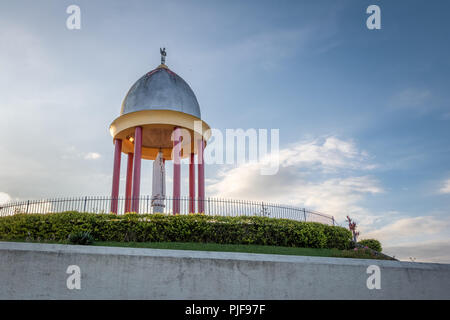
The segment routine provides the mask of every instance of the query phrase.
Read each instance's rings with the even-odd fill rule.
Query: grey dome
[[[198,118],[201,118],[200,108],[195,95],[189,85],[183,79],[163,65],[149,72],[142,77],[131,87],[122,104],[121,115],[133,112],[145,110],[170,110],[177,111],[192,115]]]

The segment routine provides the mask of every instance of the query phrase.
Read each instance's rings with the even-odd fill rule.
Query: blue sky
[[[379,237],[389,252],[407,260],[411,245],[417,249],[412,253],[418,260],[450,262],[450,81],[450,58],[448,12],[450,8],[448,1],[286,1],[2,1],[0,5],[0,94],[2,98],[0,105],[0,193],[3,199],[23,199],[92,194],[110,194],[113,146],[107,127],[119,113],[121,103],[130,86],[141,76],[159,64],[159,46],[168,48],[167,64],[190,84],[200,103],[203,118],[214,128],[280,128],[280,147],[287,161],[278,175],[261,180],[244,167],[207,166],[208,195],[290,202],[334,214],[341,222],[349,213],[360,223],[362,235]],[[373,3],[381,7],[382,30],[367,30],[365,9]],[[71,3],[81,7],[81,30],[71,31],[66,28],[66,9]],[[143,192],[150,192],[150,165],[144,165]],[[233,194],[228,187],[237,181],[241,187]],[[268,185],[280,186],[272,190]]]

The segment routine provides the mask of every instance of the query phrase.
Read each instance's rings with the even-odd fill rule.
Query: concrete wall
[[[0,242],[0,299],[273,299],[450,299],[450,265],[353,259],[211,252],[99,247]],[[66,272],[69,265],[79,265],[81,272],[81,289],[68,290],[66,282],[69,276]],[[381,273],[381,289],[368,289],[366,283],[369,276],[366,272],[369,265],[378,265]]]

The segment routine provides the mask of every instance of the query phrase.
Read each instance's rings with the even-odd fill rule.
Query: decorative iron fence
[[[189,209],[194,201],[195,208],[199,208],[198,203],[202,202],[206,215],[235,216],[263,216],[277,218],[282,218],[300,221],[318,222],[330,225],[336,224],[333,216],[299,207],[265,202],[213,198],[199,199],[197,198],[192,200],[187,197],[180,197],[180,214],[190,214]],[[86,197],[65,198],[38,200],[31,200],[19,202],[13,202],[0,205],[0,216],[7,216],[22,213],[51,213],[67,211],[74,211],[96,213],[109,213],[112,197],[103,196],[84,196]],[[152,200],[150,196],[141,196],[139,199],[139,213],[153,213]],[[163,200],[158,200],[158,207],[163,208],[161,213],[168,214],[173,213],[173,198],[169,197]],[[125,214],[125,203],[134,199],[127,199],[124,197],[118,197],[118,214]]]

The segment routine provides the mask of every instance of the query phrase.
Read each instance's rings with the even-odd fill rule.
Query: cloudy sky
[[[159,64],[159,46],[168,48],[167,65],[190,84],[200,103],[203,118],[215,129],[280,129],[280,168],[276,175],[262,176],[259,163],[207,166],[207,195],[212,196],[288,203],[333,214],[342,225],[347,214],[358,222],[362,238],[378,238],[388,253],[405,260],[450,262],[450,51],[448,15],[450,4],[446,0],[422,1],[405,0],[391,1],[342,0],[338,1],[90,1],[0,1],[0,202],[63,196],[109,195],[111,186],[113,146],[108,127],[118,115],[124,95],[136,80]],[[368,30],[366,8],[373,3],[381,7],[382,30]],[[66,9],[71,3],[81,7],[81,30],[68,30]],[[151,162],[144,162],[142,192],[151,192]],[[168,190],[172,190],[168,166]],[[187,194],[186,181],[181,192]]]

